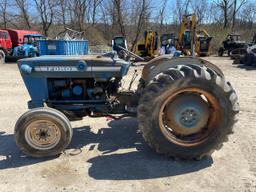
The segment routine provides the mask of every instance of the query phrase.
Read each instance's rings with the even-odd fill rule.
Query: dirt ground
[[[229,58],[208,57],[207,59],[220,67],[237,92],[240,104],[240,113],[234,129],[234,134],[230,136],[228,141],[221,150],[215,152],[212,156],[199,161],[177,161],[155,154],[143,141],[141,135],[137,133],[138,126],[135,118],[127,118],[116,121],[109,121],[105,118],[85,118],[81,121],[72,123],[74,130],[72,142],[67,151],[56,158],[38,159],[27,157],[21,153],[15,144],[13,133],[14,126],[18,117],[27,110],[28,95],[17,68],[16,64],[0,64],[0,188],[0,192],[41,192],[66,191],[70,192],[77,191],[105,192],[117,191],[132,192],[191,191],[202,191],[206,192],[215,191],[251,192],[256,191],[256,77],[256,69],[239,67],[231,64]]]

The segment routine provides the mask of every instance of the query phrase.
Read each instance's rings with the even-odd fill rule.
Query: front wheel
[[[220,47],[218,51],[218,56],[223,56],[224,52],[224,48],[222,47]]]
[[[211,153],[214,149],[219,149],[232,131],[233,125],[235,121],[235,115],[238,111],[237,96],[231,85],[210,68],[203,67],[196,65],[179,65],[157,75],[145,88],[139,102],[138,115],[139,127],[144,138],[149,144],[153,148],[159,153],[184,159],[199,159]]]
[[[69,121],[65,115],[58,111],[54,109],[48,108],[35,108],[23,114],[18,120],[15,126],[15,137],[17,146],[26,154],[30,156],[37,157],[44,157],[58,155],[67,147],[71,140],[72,136],[72,129]]]
[[[0,50],[0,63],[4,63],[5,62],[5,58],[6,56],[4,51],[2,50]]]

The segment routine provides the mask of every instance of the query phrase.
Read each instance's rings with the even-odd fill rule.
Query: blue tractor
[[[53,156],[61,153],[70,143],[72,136],[72,129],[70,121],[79,120],[86,116],[96,117],[123,114],[137,117],[139,128],[144,138],[156,152],[170,156],[185,159],[199,159],[210,154],[213,150],[221,148],[223,142],[227,140],[227,136],[232,133],[232,129],[235,122],[235,116],[238,112],[237,96],[230,83],[226,81],[220,69],[207,61],[197,58],[185,57],[173,58],[169,55],[160,56],[148,62],[144,67],[136,90],[125,89],[122,85],[122,80],[129,70],[131,62],[120,59],[114,52],[103,55],[65,56],[45,56],[23,59],[18,61],[18,66],[22,77],[31,99],[28,103],[29,111],[25,112],[18,120],[15,127],[15,137],[17,145],[25,154],[35,157]],[[134,82],[134,77],[130,83]]]
[[[19,58],[32,57],[39,56],[38,45],[38,44],[37,40],[44,39],[44,36],[40,34],[26,34],[28,35],[24,35],[24,44],[16,47],[13,50],[12,56],[15,57]]]

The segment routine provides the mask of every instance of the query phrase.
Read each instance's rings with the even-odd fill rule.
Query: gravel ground
[[[79,191],[107,192],[116,191],[134,192],[189,191],[218,191],[251,192],[256,191],[256,128],[256,83],[255,79],[256,70],[249,68],[243,68],[231,64],[231,60],[226,57],[210,57],[206,59],[220,67],[237,92],[241,108],[237,123],[234,129],[234,134],[230,136],[228,141],[221,150],[215,152],[212,156],[199,161],[177,161],[155,154],[143,141],[141,135],[137,133],[137,121],[133,118],[126,118],[116,121],[109,121],[105,118],[85,118],[81,121],[72,123],[74,130],[74,136],[68,150],[57,158],[37,159],[27,157],[20,152],[15,145],[13,133],[14,126],[18,117],[27,110],[26,102],[30,99],[15,64],[0,64],[0,181],[0,192],[25,192]]]

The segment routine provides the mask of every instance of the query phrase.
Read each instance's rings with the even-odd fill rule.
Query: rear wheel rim
[[[60,129],[57,124],[51,121],[47,120],[38,120],[31,122],[27,127],[25,133],[25,139],[28,144],[35,149],[40,150],[48,150],[54,148],[59,142],[61,137],[61,133]]]
[[[165,94],[164,102],[162,104],[160,108],[159,117],[159,123],[160,129],[164,136],[171,142],[181,146],[195,146],[200,144],[207,140],[210,134],[219,127],[222,121],[222,117],[220,111],[220,104],[213,95],[208,92],[198,88],[185,88],[171,94]],[[184,107],[179,106],[186,100],[179,99],[182,97],[187,97],[194,98],[198,98],[196,104],[186,106],[185,102]],[[200,105],[202,106],[197,106],[197,104]],[[201,98],[201,103],[199,98]]]

